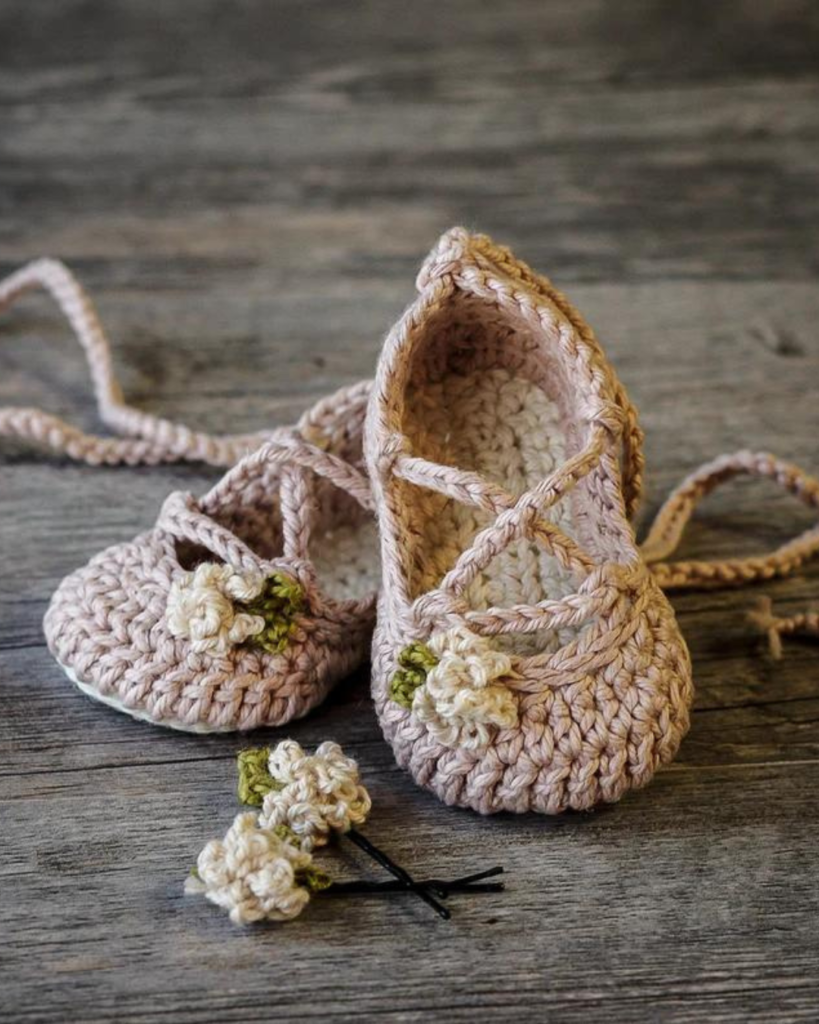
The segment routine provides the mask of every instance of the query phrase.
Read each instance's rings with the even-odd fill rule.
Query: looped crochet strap
[[[180,540],[186,540],[202,546],[239,572],[259,574],[264,573],[264,560],[258,556],[230,530],[222,526],[203,513],[193,495],[187,492],[176,491],[170,494],[164,501],[156,525]]]
[[[211,435],[141,411],[125,403],[113,369],[110,345],[90,298],[65,265],[53,259],[41,259],[28,264],[0,282],[0,312],[8,308],[20,297],[36,287],[42,287],[50,294],[66,317],[85,353],[101,420],[116,433],[129,436],[122,438],[108,438],[87,434],[56,417],[36,408],[14,407],[0,409],[0,435],[16,437],[47,445],[52,450],[89,464],[156,464],[180,461],[202,462],[219,467],[229,467],[276,432],[271,431],[232,435]]]
[[[288,564],[306,562],[311,516],[306,506],[313,499],[305,480],[305,470],[327,480],[352,497],[366,510],[373,510],[373,499],[367,479],[358,469],[336,456],[303,439],[297,431],[289,431],[281,437],[266,442],[231,470],[198,502],[188,493],[176,492],[165,501],[156,525],[180,538],[200,544],[241,571],[263,571],[272,564],[259,558],[230,531],[211,518],[221,507],[233,505],[253,482],[263,480],[271,467],[281,467],[279,483],[284,523],[284,555]],[[272,486],[272,478],[262,485]]]
[[[367,477],[352,464],[304,439],[298,431],[284,428],[280,435],[265,442],[226,474],[202,500],[203,507],[214,505],[228,495],[242,489],[250,479],[260,476],[269,465],[290,465],[312,471],[352,497],[367,511],[373,511],[374,505],[372,493]]]
[[[782,658],[782,636],[797,635],[819,637],[819,610],[811,610],[784,617],[775,615],[770,597],[762,596],[748,615],[749,621],[759,629],[767,637],[772,657],[776,660]]]
[[[467,620],[474,631],[488,635],[511,632],[526,633],[580,624],[610,609],[623,593],[640,591],[645,588],[646,571],[617,565],[601,567],[585,564],[583,552],[564,548],[562,533],[554,528],[557,536],[538,536],[567,566],[587,573],[577,593],[561,600],[475,611],[460,596],[508,532],[514,532],[522,501],[508,508],[509,498],[499,489],[478,488],[464,473],[448,486],[420,460],[408,459],[399,475],[424,481],[427,485],[487,509],[496,501],[508,506],[460,557],[436,590],[418,598],[411,607],[414,620],[440,624],[451,618]],[[819,551],[819,523],[767,555],[714,561],[665,561],[676,548],[698,502],[720,484],[742,474],[772,479],[810,508],[819,510],[819,482],[797,467],[766,453],[739,452],[714,459],[686,478],[667,499],[651,527],[642,548],[643,559],[656,583],[666,590],[737,585],[787,575]],[[755,613],[752,620],[768,634],[775,657],[781,652],[780,635],[794,633],[819,634],[819,613],[808,612],[785,619],[776,618],[767,606],[764,612]],[[546,524],[536,520],[527,531],[535,537]],[[587,453],[581,453],[580,464],[585,465]]]
[[[344,413],[360,420],[369,394],[369,381],[344,388],[315,405],[302,416],[296,429],[283,428],[250,434],[213,436],[134,409],[125,403],[112,366],[110,345],[91,300],[67,268],[56,260],[42,259],[29,264],[0,283],[0,312],[32,288],[44,287],[64,313],[86,355],[100,417],[110,428],[133,438],[105,438],[87,434],[40,410],[21,408],[0,409],[0,434],[41,442],[68,456],[92,464],[154,464],[184,460],[205,462],[215,466],[234,467],[198,504],[192,496],[177,492],[166,499],[157,524],[176,537],[198,543],[241,571],[266,572],[279,568],[297,576],[311,590],[315,575],[307,556],[312,497],[305,470],[330,480],[368,510],[373,509],[369,482],[360,470],[320,446],[327,438],[322,428],[324,418],[331,412],[334,421],[345,421]],[[285,560],[266,562],[212,517],[230,496],[236,497],[254,484],[266,491],[275,484],[279,485],[282,508]]]
[[[469,603],[451,592],[441,589],[423,595],[413,603],[412,613],[415,623],[424,622],[436,628],[445,628],[464,620],[475,633],[488,636],[511,633],[525,634],[568,627],[579,627],[595,617],[609,614],[621,598],[644,591],[647,576],[645,568],[638,563],[634,565],[608,565],[597,568],[581,582],[577,592],[561,599],[541,601],[536,604],[518,604],[507,607],[496,606],[482,610],[472,608]]]
[[[643,556],[658,584],[665,589],[730,586],[787,575],[819,551],[819,523],[765,556],[706,561],[667,561],[680,542],[684,529],[699,501],[722,483],[737,476],[746,475],[771,479],[812,509],[819,510],[819,482],[800,469],[769,454],[741,451],[733,454],[720,456],[687,477],[669,497],[658,513],[642,546]]]
[[[595,333],[569,299],[547,278],[516,257],[508,247],[497,244],[485,235],[472,235],[461,227],[455,227],[443,235],[421,268],[416,283],[418,290],[423,291],[433,279],[456,273],[468,251],[474,262],[488,270],[498,269],[511,280],[522,282],[552,303],[571,325],[577,334],[589,348],[602,372],[612,380],[615,403],[622,415],[622,483],[627,517],[631,520],[638,509],[642,494],[645,462],[643,451],[644,434],[640,426],[637,409],[631,402],[622,384],[606,361]]]
[[[315,575],[310,563],[289,558],[268,560],[261,558],[231,531],[203,513],[195,498],[189,492],[172,492],[163,503],[156,526],[180,540],[184,540],[201,546],[241,573],[267,576],[272,570],[279,570],[297,578],[312,593]]]
[[[596,569],[596,562],[578,543],[555,524],[541,517],[543,512],[554,505],[594,468],[609,442],[608,426],[598,425],[593,427],[587,446],[560,467],[517,498],[474,472],[460,470],[406,454],[391,456],[395,475],[415,484],[428,487],[453,499],[497,514],[496,519],[477,534],[439,584],[438,590],[446,594],[461,595],[478,575],[515,537],[526,536],[538,541],[566,569],[584,578]]]

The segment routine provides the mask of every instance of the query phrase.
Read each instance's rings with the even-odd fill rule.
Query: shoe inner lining
[[[315,565],[320,589],[326,597],[339,601],[360,600],[377,591],[380,584],[380,554],[375,521],[353,498],[324,479],[308,474],[314,509],[306,555]],[[211,502],[205,511],[247,544],[260,557],[270,560],[282,557],[284,552],[280,491],[281,465],[270,463],[245,479],[241,486],[226,496]],[[362,423],[360,419],[347,423],[319,441],[324,447],[361,468],[362,464]],[[213,560],[213,554],[189,552],[177,544],[177,554],[185,568],[191,569],[196,561]]]
[[[375,522],[371,517],[362,515],[356,523],[329,524],[325,529],[318,530],[311,539],[310,550],[322,590],[328,596],[336,600],[360,599],[378,590],[381,576],[378,535]]]
[[[558,407],[538,384],[505,368],[446,373],[437,379],[410,383],[405,408],[405,429],[415,453],[433,461],[476,472],[516,497],[556,470],[565,461],[567,442]],[[493,514],[404,482],[411,549],[406,552],[413,593],[420,594],[438,585],[464,549],[471,545],[479,530],[494,520]],[[524,538],[509,543],[471,583],[465,595],[471,607],[479,609],[560,598],[576,591],[577,580],[537,543]],[[574,629],[505,637],[501,643],[522,654],[558,649],[577,635]],[[566,498],[542,514],[570,536],[574,533],[570,503]]]

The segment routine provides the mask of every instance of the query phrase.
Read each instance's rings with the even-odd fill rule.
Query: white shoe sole
[[[138,720],[160,727],[168,728],[183,732],[200,734],[233,732],[232,728],[222,728],[201,724],[192,725],[173,718],[158,720],[153,718],[145,712],[128,706],[116,698],[100,694],[93,686],[79,679],[73,670],[58,661],[58,664],[65,674],[82,693],[94,700]]]

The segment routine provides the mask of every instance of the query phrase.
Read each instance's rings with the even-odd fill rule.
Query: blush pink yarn
[[[766,453],[741,452],[715,460],[690,476],[665,503],[640,550],[629,522],[639,503],[643,473],[642,435],[634,409],[583,318],[552,285],[487,238],[455,229],[443,237],[418,276],[420,296],[389,336],[368,410],[367,455],[375,496],[362,472],[362,425],[371,385],[359,383],[319,402],[294,428],[218,437],[140,412],[125,403],[114,375],[108,342],[89,298],[62,263],[40,259],[0,283],[0,311],[33,287],[44,286],[62,308],[86,353],[102,420],[122,437],[92,437],[37,409],[0,409],[0,433],[34,441],[91,464],[201,461],[233,469],[203,498],[171,494],[154,529],[103,552],[60,584],[44,620],[49,647],[72,679],[87,693],[139,718],[195,732],[283,724],[320,703],[331,686],[365,658],[379,579],[376,539],[368,510],[377,505],[384,558],[384,585],[374,646],[373,690],[381,723],[402,764],[445,801],[489,812],[503,809],[553,812],[616,799],[673,757],[687,726],[692,690],[687,652],[662,588],[733,585],[788,574],[819,550],[819,525],[765,556],[713,562],[668,562],[699,499],[739,473],[770,477],[813,509],[819,509],[819,482]],[[203,649],[169,624],[169,599],[192,568],[207,562],[211,579],[229,570],[253,580],[281,572],[305,597],[283,649],[273,653],[238,642]],[[778,619],[766,604],[753,617],[778,652],[782,635],[819,633],[815,613]],[[419,663],[429,674],[416,710],[403,707],[389,696],[397,675],[414,681]],[[237,637],[254,625],[245,613]]]
[[[365,659],[372,629],[379,572],[369,484],[361,469],[361,437],[369,383],[356,384],[320,401],[299,420],[296,428],[217,438],[140,412],[125,404],[113,373],[109,345],[89,298],[66,268],[56,261],[41,259],[0,283],[0,310],[36,285],[46,288],[64,311],[86,353],[103,421],[131,438],[90,437],[38,409],[0,409],[0,433],[32,440],[89,463],[153,463],[186,459],[233,467],[202,499],[178,492],[166,499],[156,526],[133,541],[108,548],[63,581],[52,598],[43,623],[49,649],[66,672],[85,693],[139,718],[189,731],[240,730],[283,724],[308,712],[324,699],[330,687]],[[302,604],[283,650],[271,652],[241,643],[219,651],[194,650],[189,638],[171,633],[167,615],[171,592],[196,564],[221,563],[255,581],[280,573],[300,589]]]
[[[336,394],[307,413],[291,433],[268,441],[238,464],[202,499],[178,492],[166,499],[155,528],[128,543],[108,548],[63,581],[53,596],[43,624],[51,653],[83,691],[132,714],[165,725],[195,731],[249,730],[264,725],[281,725],[307,713],[324,699],[331,687],[365,660],[374,616],[376,576],[374,535],[367,535],[369,490],[365,476],[355,467],[366,389],[360,386]],[[300,586],[305,604],[284,651],[273,653],[240,644],[222,653],[195,652],[187,638],[171,635],[167,618],[168,599],[174,582],[202,561],[224,563],[240,573],[263,579],[280,572]],[[324,550],[322,575],[310,553],[317,541]]]
[[[386,339],[367,415],[365,449],[380,522],[383,582],[373,646],[373,694],[380,723],[400,765],[445,802],[487,813],[586,809],[647,783],[658,767],[672,760],[688,727],[693,692],[689,656],[670,605],[659,587],[743,582],[788,571],[819,547],[819,529],[763,559],[665,564],[697,499],[722,480],[743,471],[773,476],[813,507],[819,507],[819,484],[770,456],[745,453],[723,458],[693,475],[667,502],[651,532],[645,561],[629,521],[640,500],[643,464],[637,415],[587,323],[556,288],[491,240],[456,228],[444,235],[420,271],[417,297]],[[450,686],[471,686],[461,732]],[[518,721],[511,726],[508,702],[498,704],[501,685],[515,698]],[[402,686],[429,673],[410,705]]]

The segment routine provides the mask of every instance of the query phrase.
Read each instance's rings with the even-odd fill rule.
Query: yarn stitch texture
[[[365,822],[371,809],[371,797],[361,782],[357,763],[345,755],[338,744],[330,741],[323,742],[313,755],[308,755],[296,741],[281,741],[272,751],[253,751],[250,759],[240,760],[239,796],[251,795],[254,804],[261,797],[259,820],[263,827],[274,831],[284,830],[294,843],[308,852],[326,844],[333,833],[343,833]],[[266,777],[264,784],[259,777],[260,761],[265,759]],[[246,774],[249,770],[255,776],[251,786]]]
[[[432,879],[419,882],[353,827],[364,822],[371,808],[370,796],[360,781],[358,765],[334,742],[323,742],[311,756],[295,741],[283,740],[272,750],[264,748],[245,749],[237,756],[239,800],[262,807],[261,814],[239,814],[224,839],[208,842],[185,886],[186,893],[203,895],[228,910],[234,923],[289,919],[299,914],[312,894],[331,890],[337,895],[408,893],[418,897],[446,920],[452,915],[440,901],[457,892],[503,892],[504,883],[494,880],[505,872],[500,865],[452,879]],[[392,880],[378,883],[366,880],[334,881],[332,876],[312,863],[312,851],[336,835],[347,834],[353,843],[392,875]]]
[[[155,528],[130,542],[109,548],[61,583],[43,620],[46,637],[56,659],[87,692],[162,724],[195,731],[244,729],[283,724],[308,712],[366,656],[375,602],[375,547],[362,506],[370,504],[365,478],[351,465],[356,456],[353,428],[365,393],[360,387],[324,401],[286,438],[271,440],[246,457],[200,500],[179,492],[166,499]],[[227,581],[256,581],[238,605],[220,588],[197,589],[196,578],[213,581],[214,574]],[[333,453],[304,440],[321,433],[330,441],[340,433],[341,446]]]
[[[689,476],[666,501],[638,553],[628,521],[639,506],[643,475],[642,434],[634,409],[582,317],[551,284],[487,239],[456,229],[444,235],[417,278],[421,295],[389,337],[370,411],[369,458],[381,520],[386,583],[375,650],[374,690],[382,722],[403,763],[445,799],[486,810],[588,806],[646,782],[655,768],[671,758],[687,726],[691,676],[684,646],[657,585],[668,588],[733,586],[787,575],[819,550],[819,525],[765,556],[715,561],[668,561],[698,501],[735,475],[769,477],[814,510],[819,509],[819,482],[768,453],[741,452],[720,457]],[[120,438],[91,436],[38,409],[0,408],[0,434],[26,439],[90,464],[150,464],[186,460],[227,467],[244,460],[199,501],[184,493],[170,496],[155,529],[100,554],[58,588],[44,622],[49,646],[67,673],[86,693],[140,718],[193,731],[245,729],[288,721],[315,706],[335,681],[362,661],[373,620],[378,571],[368,484],[360,472],[362,420],[371,385],[364,381],[321,401],[292,428],[216,437],[137,410],[125,402],[115,377],[108,342],[89,297],[61,262],[36,260],[0,283],[0,311],[36,287],[45,287],[63,311],[85,351],[101,418]],[[523,716],[515,730],[501,711],[485,721],[487,746],[479,759],[428,741],[445,719],[434,701],[416,716],[407,715],[438,661],[431,638],[464,629],[491,640],[513,665],[507,686]],[[225,591],[203,617],[178,599],[187,582],[207,565],[238,579],[267,580],[265,591],[244,605]],[[784,635],[819,635],[815,611],[778,619],[767,607],[752,617],[778,656]]]
[[[819,549],[819,526],[765,557],[712,562],[668,562],[697,501],[721,482],[742,473],[773,477],[812,508],[819,508],[819,483],[769,455],[742,452],[716,460],[685,480],[660,511],[641,552],[629,521],[639,506],[644,465],[638,416],[589,326],[560,291],[490,239],[455,228],[443,236],[418,274],[418,297],[390,332],[381,357],[367,415],[365,449],[379,520],[384,575],[373,647],[373,694],[379,721],[400,765],[447,803],[486,813],[586,809],[647,783],[658,768],[673,758],[687,729],[693,692],[689,654],[661,588],[735,584],[786,574]],[[453,702],[478,692],[489,683],[505,695],[474,731],[461,733]],[[454,635],[464,650],[482,650],[486,666],[449,662],[440,679],[446,640]]]
[[[782,638],[788,636],[799,636],[819,638],[819,610],[810,610],[789,616],[778,616],[774,613],[772,601],[769,597],[761,597],[748,615],[749,621],[767,637],[771,656],[775,660],[781,659],[783,654]]]
[[[242,610],[242,599],[258,597],[265,584],[261,577],[244,575],[233,571],[229,566],[216,563],[201,563],[193,573],[187,573],[175,580],[170,589],[166,610],[169,632],[174,636],[189,639],[193,651],[222,653],[261,633],[265,626],[265,619]]]
[[[233,467],[202,499],[179,491],[166,499],[155,527],[130,542],[109,547],[63,581],[51,599],[43,624],[49,648],[64,670],[86,693],[132,715],[160,724],[193,731],[240,730],[285,723],[306,713],[365,658],[373,623],[379,572],[369,484],[361,468],[363,418],[370,384],[355,384],[319,401],[295,426],[255,434],[215,437],[137,411],[124,402],[113,371],[110,347],[88,296],[62,263],[40,259],[0,283],[0,310],[37,286],[47,289],[65,314],[86,354],[101,417],[112,430],[134,436],[110,438],[90,436],[37,409],[0,409],[0,433],[30,440],[87,463],[160,463],[183,459]]]
[[[414,692],[411,707],[413,715],[427,726],[430,735],[447,748],[481,749],[487,745],[497,729],[515,727],[518,723],[518,707],[511,690],[503,683],[514,675],[511,658],[506,653],[493,649],[490,641],[463,628],[456,628],[445,633],[434,634],[429,641],[429,650],[435,659],[423,682]]]
[[[249,924],[263,920],[282,921],[291,920],[299,915],[310,900],[310,892],[304,877],[312,862],[311,856],[275,834],[272,830],[260,826],[253,812],[239,813],[222,840],[210,840],[199,855],[195,872],[185,883],[186,895],[202,894],[214,904],[228,910],[231,921],[236,924]]]

